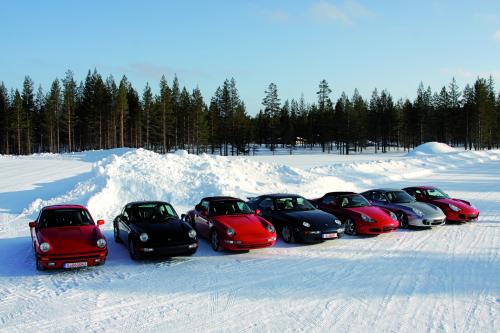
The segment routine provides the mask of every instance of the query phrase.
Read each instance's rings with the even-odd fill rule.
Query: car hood
[[[88,252],[101,250],[96,243],[98,238],[104,238],[97,226],[93,225],[88,226],[70,227],[57,227],[43,228],[39,230],[40,233],[44,241],[49,243],[51,247],[51,251],[48,253],[71,253]]]
[[[320,230],[336,228],[341,227],[335,223],[336,217],[329,213],[316,209],[314,210],[298,211],[294,211],[278,212],[284,217],[297,223],[307,222],[311,225],[311,229],[315,229]]]
[[[444,218],[444,214],[440,208],[434,205],[421,202],[413,201],[414,202],[405,203],[391,204],[396,208],[409,209],[409,210],[413,209],[417,209],[421,211],[424,215],[424,217],[431,218],[429,217],[434,217],[443,216]],[[411,212],[415,214],[413,211]]]
[[[452,204],[464,211],[468,211],[475,210],[474,208],[460,200],[449,198],[445,198],[441,199],[435,199],[431,202],[437,205],[447,206],[450,204]]]
[[[181,240],[189,238],[188,233],[192,228],[180,219],[172,219],[164,221],[152,223],[146,222],[142,222],[134,223],[137,233],[147,233],[151,241],[166,239],[167,238]]]
[[[232,215],[216,216],[212,219],[222,224],[235,230],[236,234],[253,236],[258,237],[265,237],[269,236],[269,232],[264,227],[263,223],[266,224],[265,220],[254,214],[243,214],[239,215]]]
[[[381,208],[376,206],[365,206],[363,207],[357,207],[343,208],[349,211],[354,212],[359,214],[363,214],[368,216],[377,221],[387,220],[388,219],[392,221],[388,213]]]

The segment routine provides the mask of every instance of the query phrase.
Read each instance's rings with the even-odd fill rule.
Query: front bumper
[[[445,224],[446,220],[446,216],[442,215],[444,216],[428,217],[415,217],[411,218],[411,216],[408,220],[408,225],[412,226],[421,227],[432,227],[439,226]]]
[[[479,211],[475,211],[471,212],[459,212],[447,213],[447,221],[451,222],[460,223],[473,222],[478,220],[479,215]]]
[[[339,229],[323,230],[319,231],[315,230],[302,230],[296,229],[294,234],[297,240],[301,242],[311,242],[309,243],[320,242],[340,238],[344,233],[344,228],[337,228]]]
[[[374,235],[392,232],[397,230],[399,226],[399,222],[390,223],[386,224],[378,223],[368,223],[363,221],[363,222],[357,224],[357,233],[361,234]]]
[[[232,251],[244,251],[248,250],[255,249],[270,247],[274,245],[276,241],[276,236],[271,236],[267,238],[262,238],[249,240],[231,239],[225,239],[221,240],[221,245],[225,250]]]
[[[141,245],[136,247],[137,252],[141,253],[141,255],[146,256],[173,256],[189,254],[193,254],[197,251],[198,247],[198,241],[190,243],[162,246],[155,246]]]
[[[106,248],[106,250],[87,253],[67,254],[50,254],[36,253],[36,259],[41,266],[46,269],[54,269],[69,268],[86,267],[102,265],[105,263],[108,252]]]

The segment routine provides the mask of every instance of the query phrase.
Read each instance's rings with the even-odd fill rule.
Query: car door
[[[268,221],[272,223],[275,227],[276,228],[280,228],[281,226],[280,219],[278,219],[276,212],[274,208],[274,204],[273,199],[269,197],[265,197],[258,203],[258,207],[257,207],[261,212],[261,216]]]
[[[195,218],[194,216],[196,229],[203,237],[208,238],[210,229],[209,227],[210,225],[210,220],[208,214],[208,213],[210,209],[210,204],[208,200],[203,200],[197,205],[197,209],[195,209]],[[206,212],[205,216],[205,213],[202,212]]]
[[[120,239],[125,240],[127,240],[131,229],[129,223],[130,225],[130,211],[130,207],[126,206],[123,210],[122,214],[119,215],[118,220],[118,230],[120,235]]]

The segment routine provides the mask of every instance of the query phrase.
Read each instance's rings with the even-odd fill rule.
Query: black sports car
[[[128,247],[131,258],[135,260],[139,259],[145,256],[162,256],[191,255],[195,253],[198,247],[198,241],[196,231],[187,223],[181,220],[174,209],[169,203],[157,201],[146,201],[129,203],[123,208],[122,213],[115,218],[113,222],[115,241],[119,243],[124,242]]]
[[[333,215],[322,211],[316,208],[306,199],[298,195],[284,194],[268,194],[249,199],[247,203],[258,214],[273,224],[284,241],[288,243],[297,241],[300,242],[317,242],[341,237],[344,232],[344,228],[340,220]]]

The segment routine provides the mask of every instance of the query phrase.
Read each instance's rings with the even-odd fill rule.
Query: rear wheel
[[[398,220],[400,224],[400,228],[408,228],[408,217],[402,212],[398,212],[396,215]]]
[[[345,222],[345,233],[349,235],[354,235],[357,233],[356,228],[356,226],[354,220],[351,219],[347,219]]]
[[[213,250],[217,252],[221,250],[220,242],[220,238],[218,233],[216,229],[212,229],[211,233],[210,234],[210,242]]]
[[[282,227],[281,234],[281,235],[284,242],[287,243],[292,243],[295,241],[295,237],[294,237],[292,228],[289,227],[291,226],[286,225]]]
[[[134,240],[131,238],[130,237],[129,244],[129,253],[132,260],[139,260],[140,258],[140,256],[136,249]]]

